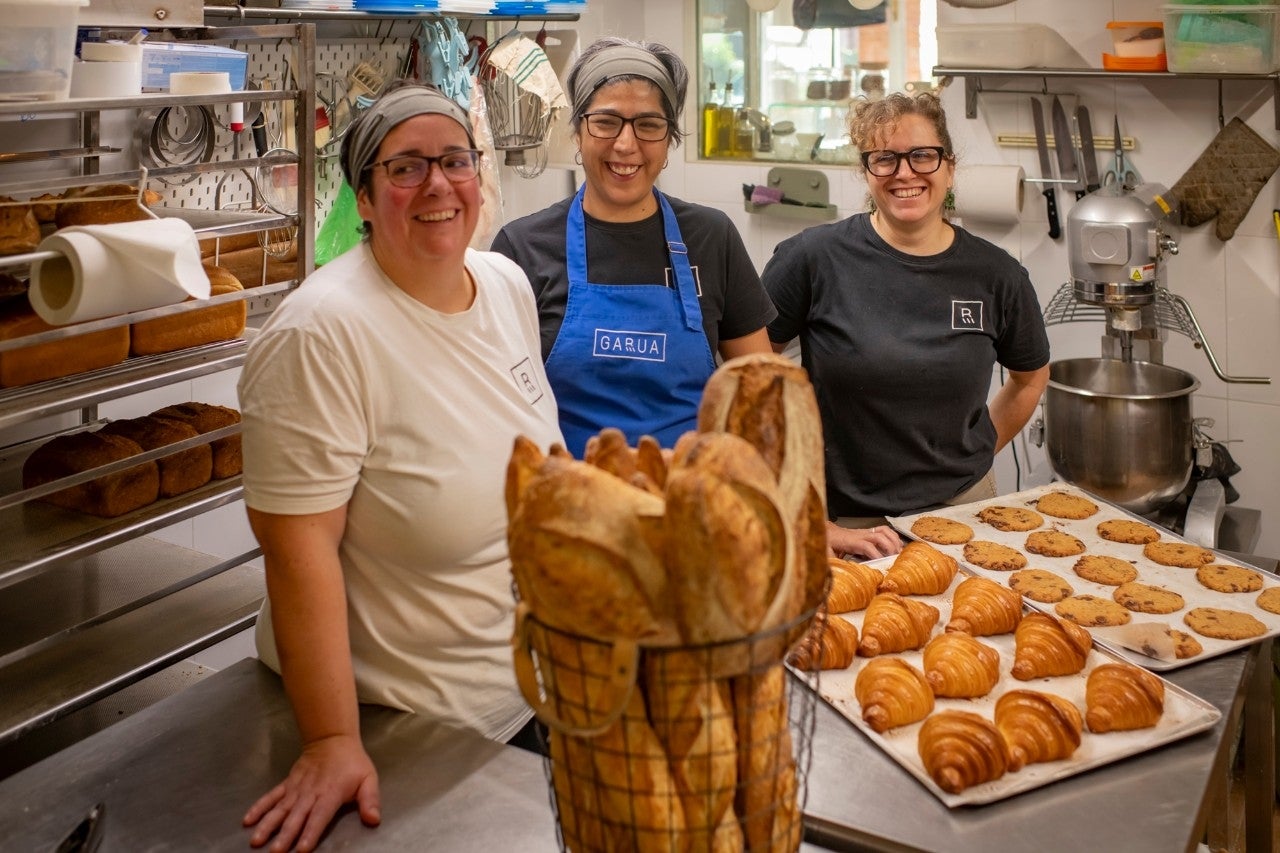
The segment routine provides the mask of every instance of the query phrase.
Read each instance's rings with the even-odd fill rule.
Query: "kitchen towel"
[[[1023,205],[1025,172],[1021,166],[1009,165],[975,165],[958,168],[956,172],[955,189],[955,201],[957,213],[966,219],[998,224],[1012,224],[1019,221]]]
[[[197,236],[188,223],[175,217],[104,225],[74,226],[61,229],[42,240],[37,251],[58,251],[58,257],[33,262],[28,296],[34,310],[47,324],[63,325],[178,303],[190,297],[202,299],[210,297],[210,282],[202,267]]]

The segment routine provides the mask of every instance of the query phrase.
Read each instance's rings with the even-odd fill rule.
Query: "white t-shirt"
[[[345,576],[351,648],[359,700],[422,713],[473,729],[495,740],[506,740],[532,716],[515,685],[510,647],[513,599],[506,541],[505,472],[515,436],[523,433],[544,449],[562,440],[553,395],[543,369],[535,304],[524,272],[504,256],[468,250],[465,262],[476,283],[476,301],[464,312],[444,315],[412,299],[385,277],[366,243],[318,270],[284,301],[251,345],[239,385],[242,411],[245,501],[256,510],[278,514],[311,514],[347,505],[347,526],[339,552]],[[268,600],[258,624],[257,641],[262,661],[279,670]]]

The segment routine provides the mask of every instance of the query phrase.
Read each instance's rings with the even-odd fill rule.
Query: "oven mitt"
[[[1215,235],[1223,242],[1230,239],[1254,202],[1258,194],[1280,165],[1280,152],[1238,118],[1234,118],[1218,134],[1190,168],[1172,188],[1171,192],[1180,202],[1182,225],[1197,226],[1216,217]]]

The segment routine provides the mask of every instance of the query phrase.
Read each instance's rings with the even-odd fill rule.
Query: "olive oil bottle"
[[[719,154],[718,141],[718,130],[720,107],[718,90],[715,81],[710,83],[707,99],[703,107],[701,123],[701,153],[703,158],[712,158]]]

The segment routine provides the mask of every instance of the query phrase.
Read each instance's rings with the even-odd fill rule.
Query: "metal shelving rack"
[[[1223,86],[1225,81],[1271,81],[1272,97],[1275,113],[1275,127],[1280,130],[1280,72],[1261,74],[1229,74],[1113,71],[1089,68],[1040,68],[1008,69],[937,66],[931,71],[935,78],[963,78],[965,88],[965,113],[967,118],[976,118],[978,96],[984,91],[982,79],[1041,78],[1042,89],[1031,94],[1047,94],[1050,79],[1069,78],[1106,78],[1117,82],[1122,80],[1159,82],[1192,79],[1205,79],[1216,80],[1218,84],[1218,112],[1219,124],[1223,124]]]
[[[119,469],[240,432],[237,424],[32,489],[22,489],[20,469],[28,456],[48,435],[0,449],[0,537],[7,543],[0,564],[0,698],[0,747],[11,750],[21,738],[142,680],[252,625],[266,593],[261,570],[251,562],[262,553],[256,547],[225,560],[165,542],[146,535],[235,502],[244,493],[240,476],[216,480],[192,492],[159,501],[115,519],[100,519],[38,502],[40,495]],[[279,101],[295,102],[294,127],[297,139],[315,138],[315,24],[298,22],[177,31],[183,41],[292,43],[296,48],[297,87],[178,97],[164,94],[0,105],[0,122],[78,117],[82,148],[45,153],[54,158],[86,158],[75,175],[3,183],[0,193],[21,197],[76,186],[122,183],[145,185],[148,176],[253,171],[264,161],[232,154],[231,159],[99,175],[93,152],[103,147],[98,135],[102,113],[172,106]],[[128,358],[119,365],[27,386],[0,390],[0,429],[19,427],[49,416],[78,411],[83,426],[97,423],[97,404],[241,366],[254,331],[251,327],[241,338],[154,356]],[[200,239],[285,228],[297,229],[296,278],[239,292],[75,324],[0,343],[1,352],[242,299],[276,302],[313,270],[315,221],[314,180],[299,180],[296,216],[250,211],[165,207],[158,212],[187,220]],[[302,145],[294,158],[301,176],[315,174],[315,147]],[[52,252],[0,257],[0,269],[19,270]],[[16,161],[39,158],[41,152],[22,152]]]

